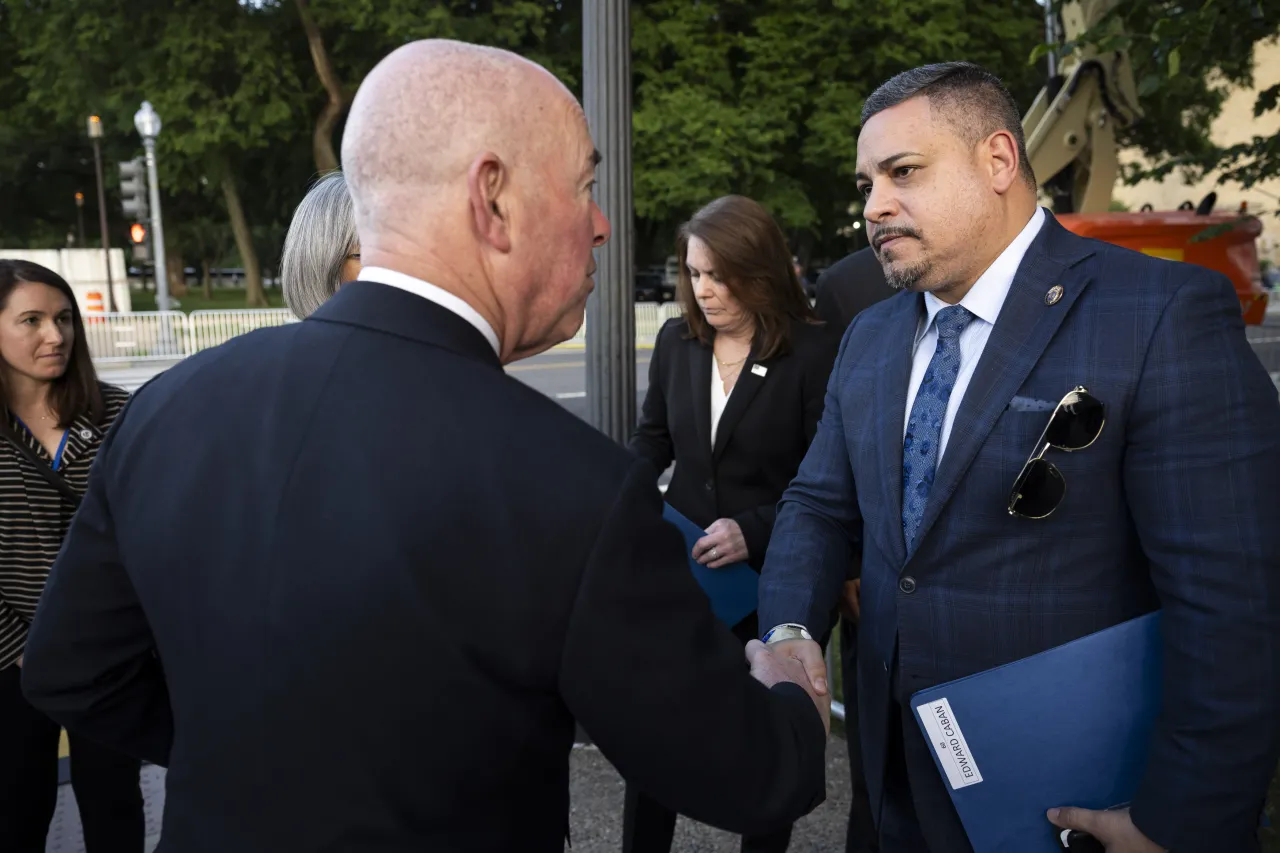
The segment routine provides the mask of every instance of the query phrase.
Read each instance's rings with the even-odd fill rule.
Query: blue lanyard
[[[64,432],[51,466],[54,471],[58,471],[60,467],[61,461],[70,431],[68,428]]]
[[[63,453],[66,446],[70,430],[68,429],[63,431],[63,435],[52,461],[51,467],[55,472],[59,469]],[[30,435],[34,438],[34,433],[25,423],[22,419],[15,414],[13,417],[23,428]]]

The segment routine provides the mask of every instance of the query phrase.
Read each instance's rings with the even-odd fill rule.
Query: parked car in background
[[[636,302],[662,302],[663,276],[661,270],[645,269],[639,269],[635,275],[634,298]]]

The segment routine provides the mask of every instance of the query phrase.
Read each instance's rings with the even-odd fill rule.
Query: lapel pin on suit
[[[1051,306],[1057,303],[1062,298],[1064,291],[1060,285],[1053,285],[1047,292],[1045,296],[1045,304]]]
[[[754,364],[751,369],[752,373],[758,376],[764,377],[767,373],[767,368],[760,364]]]

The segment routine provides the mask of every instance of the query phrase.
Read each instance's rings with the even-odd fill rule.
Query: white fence
[[[260,309],[262,310],[194,311],[190,315],[178,312],[90,313],[85,316],[86,335],[94,361],[103,364],[178,360],[201,350],[216,346],[238,335],[257,329],[297,321],[289,311],[282,309]]]
[[[662,303],[643,302],[635,304],[635,339],[638,346],[652,346],[659,330],[668,319],[682,316],[682,308],[678,302]],[[561,346],[584,346],[586,338],[586,319],[574,337]]]
[[[248,309],[244,310],[199,310],[186,314],[179,312],[91,313],[85,315],[86,335],[95,363],[104,364],[178,360],[199,351],[220,345],[234,337],[254,330],[298,321],[288,309]],[[669,319],[680,316],[682,312],[678,303],[635,303],[635,337],[637,346],[652,346],[661,326]],[[567,347],[585,345],[586,321],[573,338],[561,346]]]
[[[180,312],[139,312],[135,313],[92,313],[85,316],[85,328],[91,354],[96,362],[107,363],[180,359],[189,353],[188,317]]]
[[[188,328],[191,344],[188,354],[217,346],[232,338],[258,329],[277,326],[298,321],[288,309],[247,309],[243,310],[216,310],[194,311],[188,316]]]

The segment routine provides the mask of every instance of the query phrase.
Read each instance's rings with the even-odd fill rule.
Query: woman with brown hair
[[[685,316],[668,321],[659,332],[651,358],[647,395],[629,449],[652,463],[657,477],[674,461],[676,466],[665,496],[671,506],[707,531],[693,548],[692,557],[712,569],[743,561],[760,571],[768,544],[778,501],[803,459],[822,413],[827,382],[840,339],[816,318],[798,281],[786,241],[776,222],[756,201],[740,196],[726,196],[709,203],[680,228],[676,245],[680,264],[677,294]],[[677,816],[628,785],[623,829],[625,853],[668,853]],[[742,839],[743,853],[780,853],[788,848],[789,828],[770,836]],[[744,644],[759,634],[755,612],[731,628]]]
[[[57,801],[60,726],[27,703],[20,690],[21,665],[28,628],[104,437],[129,398],[124,390],[98,382],[74,293],[63,278],[47,268],[26,261],[0,260],[0,756],[0,848],[9,853],[42,853]],[[71,778],[84,832],[86,853],[142,853],[145,841],[143,802],[139,781],[140,763],[69,733]]]

